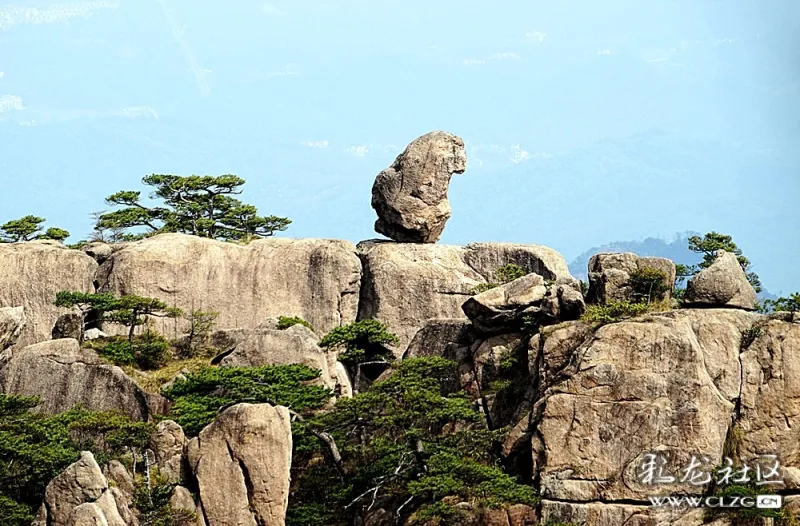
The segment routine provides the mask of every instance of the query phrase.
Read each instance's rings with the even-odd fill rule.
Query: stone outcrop
[[[188,441],[180,425],[170,419],[159,422],[151,435],[149,445],[155,456],[156,463],[162,476],[170,483],[178,484],[188,479],[188,466],[185,461],[184,455]]]
[[[729,307],[749,310],[754,310],[758,300],[756,291],[749,282],[745,273],[734,254],[719,249],[711,266],[701,271],[689,280],[683,302],[689,306]]]
[[[118,501],[120,493],[109,487],[108,482],[91,452],[83,452],[80,459],[51,481],[45,490],[45,500],[32,526],[135,526],[139,523],[126,504]]]
[[[347,376],[342,377],[337,365],[337,356],[335,352],[329,352],[319,347],[319,338],[308,328],[299,323],[283,330],[265,328],[219,331],[212,336],[212,340],[219,346],[226,350],[211,362],[224,366],[240,366],[257,367],[269,365],[300,363],[321,371],[320,379],[326,387],[341,392],[351,392],[350,382]]]
[[[83,331],[83,316],[77,312],[71,312],[60,315],[52,330],[52,339],[59,339],[72,338],[80,341],[82,339]]]
[[[23,307],[5,307],[0,309],[0,352],[14,345],[18,340],[26,323],[26,317]]]
[[[452,346],[469,346],[477,337],[471,323],[464,319],[453,319],[445,318],[428,320],[422,328],[416,333],[403,354],[402,359],[435,356],[443,356],[448,354],[448,349]]]
[[[741,356],[743,379],[740,410],[731,439],[735,444],[741,459],[754,461],[765,468],[774,467],[774,461],[759,456],[766,454],[778,455],[786,488],[800,488],[800,395],[800,323],[789,323],[773,320],[766,322],[760,320],[747,333],[752,341],[745,337],[746,350]]]
[[[664,283],[668,290],[660,297],[655,297],[650,300],[658,300],[670,297],[676,277],[676,266],[670,259],[655,257],[641,257],[631,253],[600,253],[591,258],[588,266],[589,282],[589,289],[586,300],[591,303],[604,304],[615,301],[634,300],[629,282],[632,273],[648,268],[662,271],[666,276]]]
[[[604,326],[578,348],[557,382],[546,391],[538,410],[534,448],[543,498],[582,502],[631,500],[644,502],[653,489],[636,478],[646,454],[668,449],[670,466],[687,466],[692,454],[705,455],[713,465],[720,462],[741,384],[739,353],[742,335],[758,317],[745,312],[726,310],[688,310],[671,312]],[[697,493],[702,487],[684,484],[670,486],[670,491]]]
[[[37,241],[24,243],[0,243],[0,307],[23,307],[27,317],[27,323],[20,336],[16,346],[23,346],[49,340],[54,325],[59,316],[70,310],[54,306],[56,294],[63,290],[87,292],[94,292],[93,282],[98,264],[90,257],[79,251],[69,249],[58,243]]]
[[[560,321],[576,320],[586,311],[582,294],[570,286],[557,282],[553,285],[547,286],[543,277],[537,274],[528,274],[506,284],[492,288],[468,299],[462,306],[463,311],[478,331],[489,334],[519,330],[525,321],[539,325],[551,324]]]
[[[107,364],[92,351],[80,348],[76,339],[62,339],[44,342],[15,350],[10,358],[0,371],[0,388],[4,394],[12,394],[42,397],[42,402],[36,409],[49,415],[69,410],[78,403],[92,411],[118,410],[136,420],[147,420],[151,412],[149,404],[155,404],[160,397],[146,393],[118,367]]]
[[[108,258],[98,273],[100,291],[118,294],[134,294],[161,299],[169,305],[188,311],[195,309],[220,312],[215,324],[218,329],[257,327],[269,317],[297,316],[309,321],[317,332],[323,335],[334,327],[354,321],[356,317],[361,267],[353,245],[344,240],[268,238],[254,241],[245,246],[180,234],[163,234],[141,241],[127,244]],[[186,331],[185,320],[154,319],[155,329],[174,339]],[[119,327],[103,326],[105,331],[120,331]]]
[[[265,404],[238,404],[226,410],[211,424],[202,430],[198,437],[189,442],[188,459],[198,484],[201,512],[207,526],[283,526],[288,502],[292,443],[290,412],[284,407]]]
[[[461,307],[464,302],[473,295],[476,286],[494,280],[495,271],[501,266],[512,263],[519,265],[526,271],[540,274],[544,279],[574,281],[570,275],[564,258],[554,250],[536,245],[518,245],[499,243],[484,243],[461,246],[419,244],[406,244],[376,241],[364,241],[357,246],[363,265],[363,275],[358,319],[375,318],[387,325],[401,339],[395,354],[400,355],[417,332],[428,320],[440,318],[466,319]]]
[[[372,206],[379,215],[374,227],[376,231],[396,241],[414,243],[435,243],[440,237],[451,214],[451,210],[447,196],[450,180],[454,173],[463,173],[466,169],[467,159],[463,140],[449,133],[436,131],[417,138],[399,155],[391,166],[377,175],[372,190]]]

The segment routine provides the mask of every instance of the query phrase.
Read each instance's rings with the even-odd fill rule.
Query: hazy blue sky
[[[54,4],[26,1],[5,5],[0,2],[0,222],[33,212],[73,232],[72,242],[88,235],[91,212],[106,209],[102,198],[120,189],[141,189],[139,180],[148,173],[235,173],[247,179],[244,200],[258,205],[262,213],[286,215],[295,221],[285,236],[346,238],[355,241],[375,237],[369,191],[375,176],[415,137],[439,128],[455,133],[467,141],[468,169],[451,184],[452,217],[441,241],[448,243],[497,240],[550,245],[571,259],[588,248],[619,240],[714,230],[732,234],[772,292],[800,290],[800,217],[797,205],[800,186],[800,3],[796,0],[585,0],[533,1],[370,0],[295,1],[119,0]]]

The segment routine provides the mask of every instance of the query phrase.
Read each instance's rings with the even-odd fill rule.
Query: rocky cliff
[[[133,525],[206,526],[276,526],[285,524],[420,525],[520,526],[537,524],[682,526],[789,523],[800,508],[800,315],[795,312],[757,314],[755,292],[733,255],[720,251],[714,263],[690,280],[683,303],[672,300],[676,265],[667,259],[600,253],[589,262],[587,289],[570,275],[565,259],[555,250],[537,245],[478,243],[462,246],[434,245],[450,213],[446,190],[451,175],[466,169],[463,141],[448,134],[433,134],[414,142],[378,179],[372,195],[381,230],[396,239],[360,242],[314,239],[259,239],[244,245],[172,233],[116,245],[93,244],[76,251],[52,242],[0,244],[0,390],[5,394],[2,418],[21,414],[12,395],[30,396],[35,422],[68,429],[71,439],[100,455],[84,451],[43,486],[35,526]],[[154,372],[114,366],[86,338],[77,313],[52,306],[57,293],[62,290],[154,297],[170,307],[218,312],[215,329],[206,338],[214,354],[196,354]],[[386,351],[402,364],[418,358],[443,358],[454,367],[440,383],[412,376],[411,388],[402,383],[402,367],[381,369],[374,385],[395,387],[359,399],[359,381],[340,360],[347,350],[328,345],[324,335],[363,320],[378,320],[397,336]],[[702,475],[736,467],[740,485],[751,489],[743,465],[771,492],[785,498],[781,512],[712,514],[692,506],[653,506],[652,496],[721,496],[721,484]],[[447,444],[420,438],[432,429],[450,438],[477,428],[492,461],[473,464],[466,474],[444,472],[423,492],[421,479],[438,469],[431,459]],[[353,475],[344,458],[369,445],[385,453],[374,458],[365,485],[331,516],[321,512],[339,489],[320,486],[301,491],[293,476],[311,473],[336,485]],[[80,441],[80,420],[46,420],[45,415],[61,415],[77,407],[102,416],[92,429],[116,431],[113,414],[123,415],[129,438],[111,434]],[[152,318],[147,329],[184,345],[193,329],[184,318]],[[423,429],[378,410],[406,396],[430,428]],[[369,439],[385,421],[412,438],[409,450],[395,450],[390,433]],[[292,515],[293,498],[312,500],[317,523]],[[123,333],[118,326],[93,320],[93,338]],[[281,327],[277,317],[300,317],[309,324]],[[652,278],[644,295],[636,288],[636,276]],[[12,435],[0,435],[0,446],[13,450]],[[509,280],[496,280],[502,267],[516,272]],[[477,479],[468,498],[459,483]],[[443,516],[426,515],[431,498]],[[137,436],[142,422],[150,422],[149,436]],[[420,470],[403,483],[401,476],[414,465]],[[305,419],[321,416],[324,427],[316,428]],[[65,313],[78,318],[79,327],[71,330]],[[359,424],[351,429],[340,428],[352,415]],[[325,453],[309,455],[312,439]],[[338,414],[343,421],[324,422],[325,414]],[[377,415],[379,424],[370,427],[360,422]],[[344,413],[328,413],[341,402]],[[295,364],[292,370],[265,367]],[[426,403],[438,409],[428,416]]]

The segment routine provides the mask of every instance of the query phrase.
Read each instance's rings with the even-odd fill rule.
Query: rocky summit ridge
[[[746,462],[774,454],[779,461],[785,515],[755,517],[750,524],[778,524],[800,507],[800,357],[800,316],[797,312],[756,313],[756,294],[733,254],[719,250],[713,263],[690,279],[682,302],[672,299],[677,269],[672,261],[629,254],[596,254],[589,263],[587,287],[571,276],[562,254],[545,246],[506,243],[436,244],[451,211],[446,198],[450,177],[467,169],[463,140],[443,131],[417,138],[375,181],[371,201],[378,215],[376,230],[392,239],[351,243],[343,240],[269,238],[238,244],[171,232],[122,244],[91,243],[79,250],[44,241],[0,244],[0,393],[42,397],[34,411],[57,415],[78,405],[90,411],[117,410],[134,422],[159,421],[146,441],[145,465],[172,485],[167,498],[173,510],[185,510],[182,526],[276,526],[286,524],[293,484],[293,425],[303,421],[296,409],[275,403],[232,402],[192,438],[174,421],[161,419],[173,404],[128,370],[108,363],[67,323],[76,311],[54,306],[55,296],[62,290],[157,298],[170,307],[218,313],[210,340],[220,352],[206,361],[214,366],[251,368],[280,364],[303,364],[321,372],[313,383],[349,400],[363,385],[390,378],[392,369],[358,379],[338,359],[342,352],[326,345],[324,335],[358,321],[378,320],[398,336],[385,347],[396,360],[442,356],[457,365],[446,389],[463,391],[480,411],[489,430],[502,430],[501,449],[504,468],[537,490],[536,502],[491,507],[454,499],[460,519],[424,519],[390,500],[367,502],[348,524],[387,526],[395,524],[517,526],[539,524],[722,526],[740,524],[738,516],[711,516],[705,509],[652,507],[649,495],[708,495],[716,488],[687,479],[656,487],[639,476],[650,455],[661,455],[674,472],[701,457],[708,466],[723,466],[729,456]],[[35,526],[145,525],[136,491],[136,451],[132,467],[86,452],[47,484]],[[193,325],[181,318],[152,318],[149,328],[171,339],[185,338]],[[634,276],[657,276],[645,303],[638,297]],[[626,316],[609,315],[611,307],[632,303],[652,306]],[[92,337],[122,334],[119,326],[97,320]],[[279,327],[278,317],[301,318],[310,326]],[[508,280],[498,280],[498,269],[517,269]],[[180,370],[164,380],[166,387],[189,372]]]

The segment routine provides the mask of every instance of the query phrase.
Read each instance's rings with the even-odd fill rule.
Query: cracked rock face
[[[119,492],[109,486],[107,481],[91,452],[82,452],[80,459],[51,481],[45,490],[45,500],[32,526],[136,526],[138,522]]]
[[[751,459],[763,454],[777,454],[783,467],[783,477],[787,488],[800,488],[800,322],[789,323],[773,320],[763,324],[756,324],[758,334],[742,355],[743,377],[741,409],[733,439],[741,457]],[[760,463],[772,464],[763,458]]]
[[[17,342],[22,331],[26,323],[26,317],[23,307],[6,307],[0,309],[0,352],[12,346]]]
[[[265,404],[238,404],[226,410],[196,438],[190,441],[187,454],[191,468],[197,479],[200,502],[199,510],[208,526],[283,526],[288,502],[292,445],[290,415],[287,408]]]
[[[495,271],[503,265],[515,263],[528,272],[539,274],[545,279],[575,281],[569,273],[566,262],[557,251],[544,246],[497,243],[481,243],[462,246],[398,243],[375,241],[363,241],[357,247],[364,269],[358,319],[375,318],[387,325],[401,340],[395,351],[400,356],[417,332],[431,319],[446,318],[467,320],[461,305],[473,295],[477,285],[494,280]]]
[[[58,243],[29,242],[25,243],[0,243],[0,307],[24,307],[27,318],[27,322],[19,337],[18,346],[23,346],[51,339],[51,331],[59,316],[70,311],[53,305],[57,293],[64,290],[87,292],[94,292],[93,282],[98,266],[94,260],[82,252],[69,249]]]
[[[40,396],[43,401],[35,410],[49,414],[66,411],[78,404],[91,411],[118,410],[135,420],[147,420],[150,414],[150,403],[157,403],[160,397],[146,393],[118,367],[107,364],[92,351],[80,348],[76,339],[62,339],[49,341],[14,350],[9,360],[0,371],[0,387],[3,393],[30,396]]]
[[[467,160],[463,139],[446,132],[435,131],[415,139],[396,159],[392,165],[378,174],[372,188],[372,205],[378,215],[374,230],[396,241],[414,243],[435,243],[440,237],[451,214],[447,193],[451,177],[455,173],[462,174],[466,169]]]
[[[714,466],[720,462],[741,384],[739,356],[741,336],[758,317],[742,311],[720,310],[687,310],[672,312],[604,326],[578,348],[569,368],[562,371],[562,379],[553,383],[540,404],[541,413],[533,443],[543,497],[547,499],[582,502],[644,501],[654,490],[639,480],[637,474],[647,453],[666,452],[670,466],[687,466],[692,454],[706,455]],[[670,491],[702,492],[703,487],[685,484],[669,486]]]
[[[180,234],[163,234],[141,241],[127,244],[108,257],[97,274],[101,292],[124,293],[158,298],[187,312],[193,309],[218,312],[216,329],[255,328],[270,317],[297,316],[307,320],[321,335],[340,325],[355,321],[360,283],[361,266],[352,243],[339,240],[271,238],[256,240],[245,246]],[[188,326],[185,320],[153,318],[154,328],[172,339],[183,334]],[[119,326],[103,326],[105,332],[117,333],[121,330]]]

